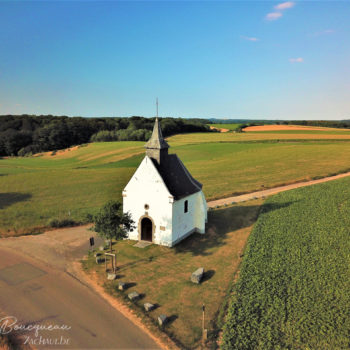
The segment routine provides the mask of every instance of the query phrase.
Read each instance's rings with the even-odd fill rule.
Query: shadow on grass
[[[24,193],[10,192],[8,193],[0,193],[0,209],[3,209],[12,205],[19,202],[27,201],[33,196],[30,194]]]
[[[136,286],[137,284],[138,283],[131,282],[130,283],[126,283],[125,286],[125,290],[127,290],[131,288]]]
[[[178,315],[174,315],[176,314],[169,316],[166,321],[165,326],[165,327],[170,326],[177,318],[178,320]]]
[[[260,205],[242,206],[236,206],[218,209],[208,212],[208,223],[206,227],[206,234],[202,234],[196,233],[190,236],[175,246],[175,253],[181,253],[188,252],[195,256],[200,255],[204,256],[212,254],[211,249],[225,245],[228,233],[248,227],[255,223],[260,213],[264,213],[286,207],[292,204],[291,202],[281,204],[266,203],[261,206]]]
[[[215,270],[207,270],[209,271],[205,271],[201,281],[201,283],[203,283],[211,279],[215,274]]]

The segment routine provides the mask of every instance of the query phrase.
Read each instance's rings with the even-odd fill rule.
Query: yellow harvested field
[[[274,131],[303,130],[312,130],[329,131],[333,131],[331,130],[338,131],[346,131],[350,132],[350,130],[348,129],[331,128],[323,127],[308,126],[296,125],[261,125],[257,126],[250,126],[243,129],[245,132],[258,131]]]

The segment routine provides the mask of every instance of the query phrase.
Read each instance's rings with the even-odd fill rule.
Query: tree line
[[[44,115],[2,115],[0,118],[0,156],[23,156],[45,151],[52,151],[90,142],[115,141],[147,141],[151,135],[154,123],[154,118],[147,118],[136,116],[131,117],[99,118],[90,118]],[[162,118],[160,121],[164,136],[168,136],[179,133],[198,132],[209,132],[210,130],[203,119]]]
[[[292,121],[281,121],[275,124],[292,125],[313,126],[319,127],[340,128],[350,128],[350,120],[335,121],[329,120],[296,120]]]

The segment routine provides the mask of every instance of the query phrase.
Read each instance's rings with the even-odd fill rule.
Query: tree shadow
[[[20,193],[14,192],[11,192],[7,193],[0,193],[0,209],[4,209],[14,204],[19,202],[28,201],[32,196],[31,194],[27,193]]]
[[[187,252],[195,256],[201,255],[202,256],[210,255],[212,248],[216,248],[226,244],[228,233],[251,226],[255,223],[259,215],[268,212],[287,207],[294,202],[288,202],[286,203],[268,203],[261,205],[234,206],[232,207],[216,209],[208,212],[208,222],[206,226],[206,233],[202,234],[196,233],[189,236],[174,247],[175,253],[182,253]]]

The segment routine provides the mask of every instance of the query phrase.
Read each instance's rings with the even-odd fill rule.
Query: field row
[[[263,350],[288,349],[349,349],[350,320],[349,316],[350,304],[350,242],[349,238],[350,210],[350,178],[282,193],[267,200],[263,206],[257,222],[249,238],[238,281],[229,311],[223,339],[223,349],[259,349]]]

